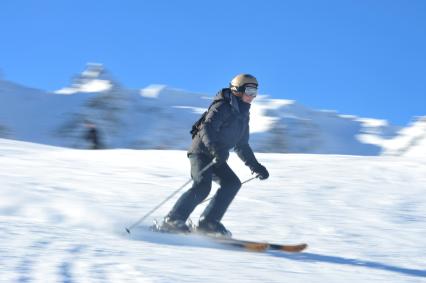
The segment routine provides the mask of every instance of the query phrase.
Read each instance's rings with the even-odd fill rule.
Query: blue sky
[[[341,113],[385,119],[395,124],[404,125],[415,115],[426,115],[426,0],[286,0],[241,1],[221,0],[211,1],[159,0],[147,1],[31,0],[1,0],[0,5],[0,70],[6,79],[45,90],[55,90],[69,84],[71,77],[83,70],[87,62],[103,63],[126,87],[140,88],[152,83],[159,83],[196,92],[213,94],[220,88],[225,86],[234,75],[244,72],[257,76],[260,83],[260,92],[276,98],[293,99],[306,106],[318,109],[334,109]]]

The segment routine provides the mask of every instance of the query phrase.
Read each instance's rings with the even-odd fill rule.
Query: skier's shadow
[[[341,265],[356,266],[373,269],[388,271],[416,277],[426,277],[426,270],[405,268],[373,261],[364,260],[319,254],[306,252],[298,253],[287,253],[279,251],[271,251],[266,253],[271,256],[304,262],[310,262],[329,263]],[[226,247],[218,243],[215,243],[205,237],[194,235],[187,236],[171,234],[156,233],[148,231],[148,227],[133,232],[131,239],[159,244],[164,244],[174,246],[188,246],[204,248],[209,248],[240,251],[242,249]]]
[[[406,275],[414,276],[419,277],[426,277],[426,270],[413,269],[400,267],[392,265],[372,261],[364,260],[334,256],[325,255],[313,253],[305,252],[300,253],[296,254],[292,254],[279,252],[269,252],[270,255],[287,259],[306,262],[311,262],[330,263],[334,264],[356,266],[387,271],[399,273]]]

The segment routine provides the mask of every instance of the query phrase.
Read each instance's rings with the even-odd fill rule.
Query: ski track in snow
[[[270,169],[271,179],[264,181],[255,180],[244,185],[223,220],[237,238],[287,243],[308,242],[309,248],[304,253],[294,254],[275,252],[255,253],[226,248],[201,237],[155,234],[145,229],[149,222],[135,228],[130,236],[124,230],[188,180],[189,165],[184,151],[151,151],[117,150],[94,151],[72,150],[4,140],[0,141],[0,282],[426,282],[426,241],[426,162],[416,158],[264,154],[258,154],[259,160]],[[250,171],[233,154],[230,163],[242,180],[250,177]],[[159,209],[150,219],[160,219],[171,207],[173,200]],[[192,215],[194,222],[202,210],[200,206]]]

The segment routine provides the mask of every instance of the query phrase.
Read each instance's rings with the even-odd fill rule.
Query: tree
[[[74,140],[72,147],[86,147],[85,135],[86,131],[85,124],[89,121],[94,124],[101,133],[104,140],[104,145],[107,146],[107,142],[105,140],[114,141],[114,138],[118,140],[120,131],[125,125],[124,120],[122,116],[124,108],[127,107],[128,101],[126,91],[122,89],[118,86],[114,85],[110,90],[106,91],[100,92],[88,99],[81,109],[78,110],[78,112],[69,114],[69,118],[56,130],[56,134],[61,137],[70,138]]]

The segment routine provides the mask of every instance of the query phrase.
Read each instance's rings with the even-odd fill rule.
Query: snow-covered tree
[[[71,146],[76,147],[84,147],[85,131],[87,131],[87,125],[95,126],[104,140],[107,147],[109,143],[118,140],[119,134],[125,125],[123,115],[123,111],[129,104],[129,98],[128,91],[121,87],[100,64],[89,64],[84,72],[73,79],[72,86],[61,90],[59,93],[70,95],[82,95],[82,93],[87,93],[87,99],[80,109],[76,112],[68,114],[69,118],[57,129],[58,136],[72,137],[74,141]]]

